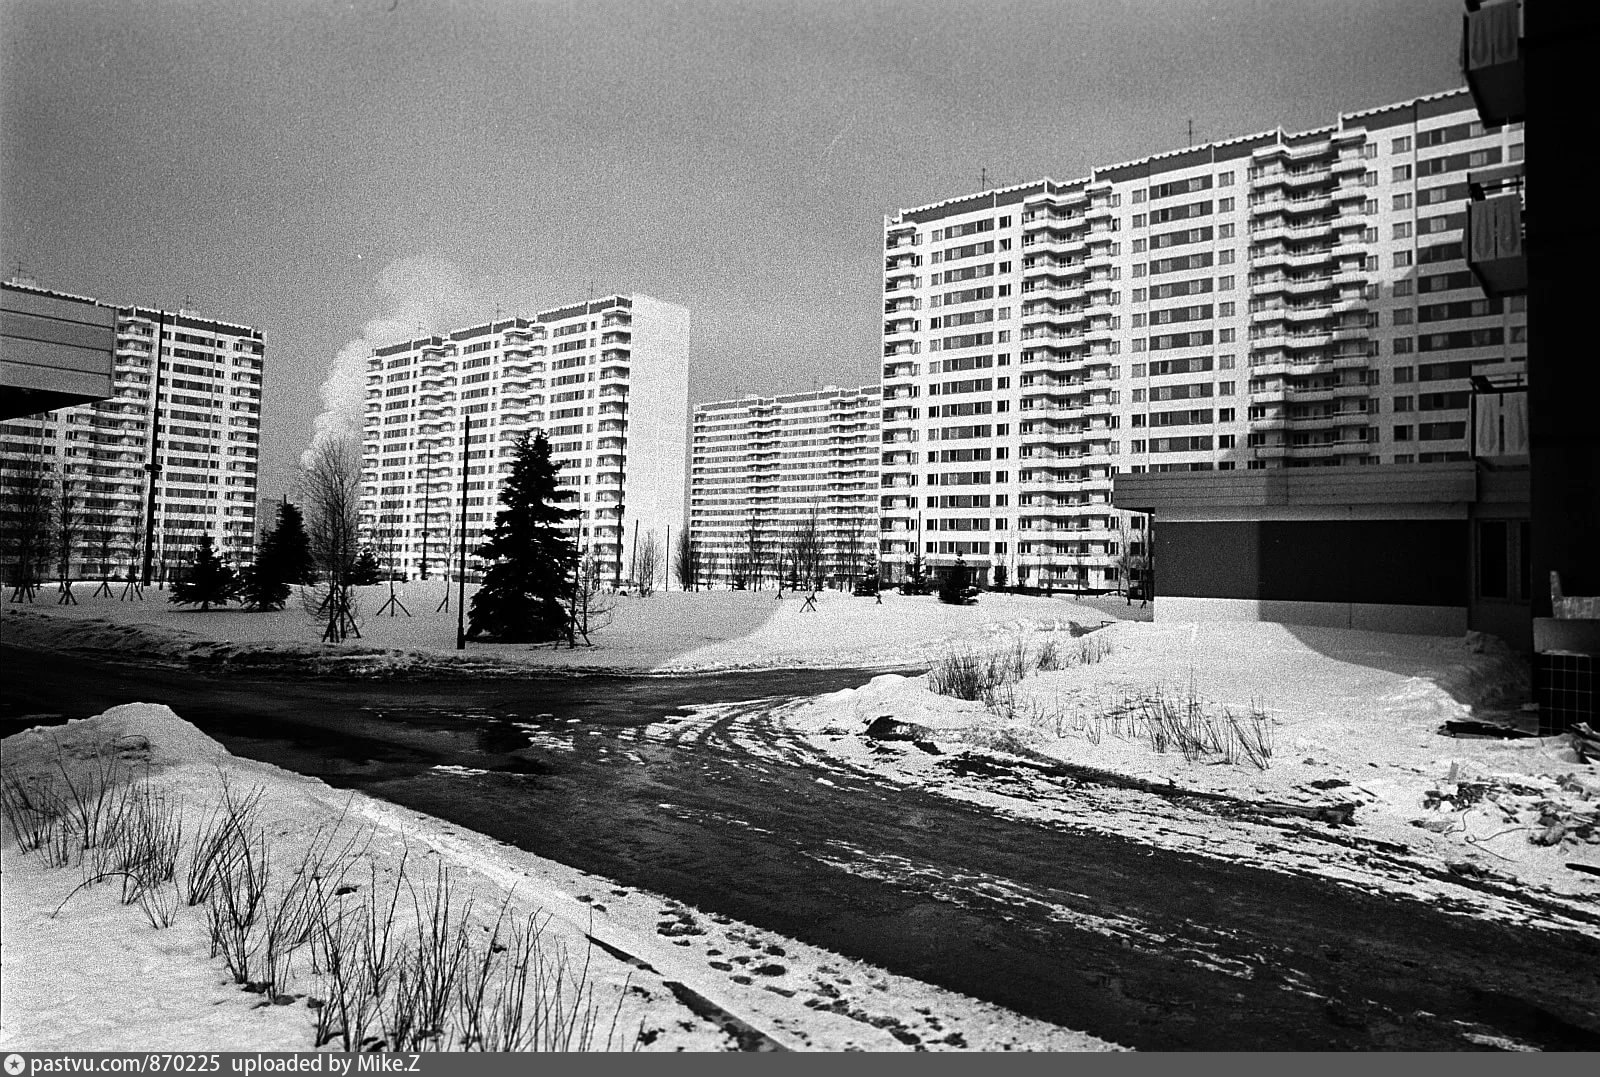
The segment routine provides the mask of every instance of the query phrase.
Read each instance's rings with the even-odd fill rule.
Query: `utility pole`
[[[428,579],[429,561],[429,534],[431,518],[431,487],[433,483],[432,464],[433,454],[432,445],[426,448],[425,463],[426,482],[423,487],[424,491],[422,542],[420,569],[420,578],[424,580]],[[446,547],[446,569],[447,567],[448,551]],[[445,594],[448,598],[448,584]]]
[[[637,554],[639,521],[635,519],[634,526],[634,532],[629,575],[633,582],[635,588],[637,589],[638,585],[637,574]]]
[[[467,414],[464,418],[460,522],[458,581],[458,626],[456,650],[465,650],[465,584],[468,469],[471,423],[471,416]]]
[[[166,312],[157,310],[157,323],[152,350],[152,379],[150,391],[151,416],[149,453],[146,468],[148,479],[141,586],[149,586],[151,581],[156,502],[160,470],[158,447],[161,424],[160,394],[161,390],[161,355]]]

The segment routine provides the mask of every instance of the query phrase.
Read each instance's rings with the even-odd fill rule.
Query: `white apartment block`
[[[829,386],[814,392],[703,403],[694,410],[691,463],[691,531],[706,586],[757,586],[789,581],[796,538],[814,527],[820,538],[820,569],[825,581],[836,585],[877,571],[880,389],[876,385],[847,390]]]
[[[459,549],[459,521],[465,500],[469,576],[482,571],[470,554],[494,526],[501,475],[510,471],[511,441],[519,432],[546,432],[572,509],[580,510],[573,537],[600,565],[604,581],[623,586],[631,579],[635,544],[653,535],[662,548],[682,531],[686,517],[689,311],[645,295],[617,295],[543,311],[531,318],[502,319],[376,349],[368,361],[366,410],[363,427],[361,513],[363,526],[397,570],[414,576],[443,574],[447,558],[453,573]],[[466,419],[471,418],[470,442],[463,443]]]
[[[137,306],[117,307],[112,398],[0,423],[0,466],[9,476],[35,462],[43,465],[53,499],[69,498],[74,574],[92,577],[143,569],[146,549],[155,576],[186,562],[202,534],[211,534],[219,551],[235,563],[251,560],[255,537],[264,345],[261,330],[180,310],[175,312]],[[111,307],[107,304],[10,281],[5,289]]]
[[[1142,552],[1142,521],[1111,509],[1113,473],[1429,463],[1468,459],[1469,378],[1520,379],[1527,350],[1524,300],[1486,298],[1463,257],[1469,185],[1522,158],[1521,125],[1485,130],[1465,89],[1341,116],[1335,125],[1299,133],[1265,132],[1093,170],[1084,180],[1033,182],[901,211],[885,220],[882,555],[892,578],[902,574],[916,543],[935,571],[962,556],[983,580],[1005,565],[1010,582],[1037,586],[1115,588],[1122,554]]]

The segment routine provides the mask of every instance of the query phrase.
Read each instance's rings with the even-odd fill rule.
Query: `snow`
[[[1036,652],[1048,639],[1075,660],[1065,669],[1030,673],[987,705],[933,693],[927,677],[881,675],[862,687],[821,696],[794,711],[790,725],[840,765],[1026,818],[1138,836],[1141,840],[1279,870],[1300,871],[1520,922],[1542,919],[1591,932],[1600,908],[1600,879],[1566,865],[1600,866],[1600,772],[1579,761],[1566,738],[1484,739],[1443,736],[1442,723],[1452,719],[1522,720],[1514,709],[1527,661],[1488,637],[1440,638],[1267,624],[1185,625],[1122,622],[1073,641],[1061,633],[1020,632],[986,653]],[[1155,750],[1146,724],[1128,716],[1129,706],[1157,695],[1184,708],[1191,698],[1209,716],[1231,711],[1247,734],[1258,727],[1271,744],[1266,769],[1210,751],[1188,760],[1176,747]],[[1173,800],[1179,790],[1257,803],[1354,806],[1353,823],[1343,826],[1261,811],[1246,818]],[[921,744],[864,737],[866,726],[880,715],[926,727]],[[987,768],[951,767],[952,758],[998,763]]]
[[[932,693],[928,677],[885,672],[862,687],[764,711],[799,737],[803,753],[729,725],[734,744],[775,764],[813,766],[822,785],[858,772],[1029,820],[1126,836],[1148,843],[1433,904],[1446,913],[1594,934],[1600,921],[1600,878],[1568,866],[1600,867],[1600,773],[1561,738],[1477,739],[1442,735],[1444,721],[1469,717],[1522,723],[1528,662],[1488,637],[1439,638],[1264,624],[1151,624],[1119,601],[986,596],[969,608],[885,593],[883,602],[824,592],[814,613],[771,592],[668,593],[619,599],[614,619],[586,650],[470,643],[466,654],[454,652],[455,611],[437,611],[439,582],[397,587],[413,617],[377,617],[387,586],[363,592],[362,640],[339,646],[316,643],[321,627],[299,608],[272,614],[183,611],[152,590],[144,603],[78,595],[81,604],[2,608],[6,641],[49,649],[130,654],[187,667],[248,669],[262,662],[332,676],[511,675],[542,669],[672,672],[795,667],[918,668],[952,655],[1027,657],[1030,670],[982,703]],[[164,708],[141,705],[4,741],[5,777],[49,764],[59,739],[72,759],[109,744],[133,745],[155,784],[181,791],[197,812],[227,773],[235,787],[263,785],[277,836],[291,851],[340,814],[372,831],[371,856],[390,873],[404,850],[448,864],[489,909],[510,893],[518,910],[546,909],[567,945],[582,951],[586,933],[647,964],[653,973],[594,950],[597,980],[614,992],[632,975],[625,1020],[656,1032],[650,1050],[727,1048],[735,1041],[716,1023],[689,1011],[664,984],[675,979],[783,1045],[819,1049],[928,1047],[1090,1049],[1099,1042],[541,859],[413,812],[233,756]],[[75,895],[52,917],[80,876],[21,855],[6,835],[0,1046],[309,1047],[309,1018],[302,1006],[256,1007],[259,997],[233,989],[193,918],[158,932],[103,885]],[[1157,698],[1271,746],[1266,765],[1156,748],[1143,715]],[[850,870],[895,881],[921,868],[841,843],[825,855]],[[720,712],[702,707],[690,718],[652,723],[639,736],[669,740]],[[872,740],[863,731],[879,716],[917,725],[912,740]],[[1298,817],[1272,805],[1351,807],[1349,824]],[[1060,669],[1030,669],[1043,649],[1054,647]],[[1134,929],[1109,918],[1086,928],[1124,936]],[[740,972],[764,963],[783,967],[768,977]],[[472,781],[469,770],[452,768],[441,779]]]
[[[449,610],[438,609],[446,585],[436,580],[395,584],[395,593],[411,616],[379,614],[390,596],[387,584],[358,588],[359,638],[336,646],[319,642],[323,626],[293,599],[286,610],[254,613],[237,607],[206,611],[170,604],[165,592],[147,588],[143,602],[93,594],[89,583],[75,584],[76,605],[56,605],[54,588],[44,588],[33,606],[6,605],[1,611],[8,637],[36,646],[115,651],[135,645],[148,657],[213,667],[250,661],[253,653],[355,674],[396,675],[463,661],[475,672],[494,674],[541,667],[669,673],[754,668],[896,667],[924,663],[953,646],[979,644],[1020,626],[1078,623],[1091,627],[1119,617],[1116,600],[1074,600],[989,594],[973,606],[944,605],[934,597],[884,593],[882,602],[832,591],[819,592],[815,611],[803,611],[804,593],[764,591],[660,592],[648,598],[617,596],[610,624],[591,633],[592,647],[567,648],[468,641],[465,654],[456,651],[458,594],[449,587]]]
[[[24,731],[3,741],[6,780],[26,783],[71,773],[79,783],[105,759],[116,757],[140,780],[181,803],[190,834],[217,802],[225,782],[236,794],[261,789],[260,821],[277,864],[293,864],[328,827],[359,838],[353,881],[395,879],[403,857],[410,879],[431,879],[436,864],[447,868],[454,893],[471,897],[478,917],[508,901],[512,916],[549,916],[544,940],[561,944],[574,961],[590,960],[589,979],[605,1023],[621,998],[620,1031],[643,1030],[642,1050],[729,1050],[739,1045],[722,1020],[686,1006],[669,984],[679,983],[780,1046],[808,1050],[1001,1049],[1100,1050],[1111,1045],[719,916],[709,916],[661,896],[622,887],[427,816],[257,762],[237,758],[162,705],[128,704],[91,719]],[[9,829],[2,847],[4,884],[0,891],[0,1050],[310,1050],[317,977],[301,967],[291,1001],[274,1005],[234,985],[221,959],[211,957],[202,910],[182,906],[172,927],[156,928],[133,906],[119,904],[117,883],[105,881],[80,889],[81,867],[47,867],[37,853],[22,853]]]

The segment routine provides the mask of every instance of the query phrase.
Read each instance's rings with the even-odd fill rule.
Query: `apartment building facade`
[[[1300,133],[1269,131],[1101,168],[1068,183],[1046,179],[901,211],[885,220],[881,553],[891,575],[902,575],[917,546],[935,571],[961,557],[989,583],[1003,565],[1011,582],[1044,587],[1115,589],[1146,550],[1141,516],[1115,510],[1110,501],[1113,474],[1445,463],[1469,460],[1470,377],[1516,381],[1525,367],[1527,325],[1523,299],[1486,297],[1464,259],[1469,174],[1522,159],[1521,125],[1484,129],[1464,89],[1340,116],[1334,125]]]
[[[690,528],[704,586],[756,587],[806,576],[809,565],[824,582],[837,585],[877,572],[880,390],[877,385],[846,389],[829,386],[814,392],[703,403],[695,407],[692,430]]]
[[[603,581],[623,587],[631,580],[637,542],[653,539],[663,548],[683,528],[686,515],[689,311],[645,295],[617,295],[542,311],[530,318],[505,318],[378,348],[368,360],[360,510],[364,532],[393,570],[417,577],[440,575],[456,561],[464,507],[469,577],[482,571],[470,554],[494,526],[501,477],[510,470],[511,442],[519,433],[543,430],[550,440],[570,506],[582,514],[573,524],[573,539],[598,563]]]
[[[59,534],[64,520],[69,534],[71,572],[79,576],[126,576],[130,568],[158,578],[185,561],[203,534],[211,535],[220,553],[236,562],[249,560],[255,542],[264,346],[261,330],[183,310],[113,305],[12,281],[5,290],[58,301],[89,303],[115,312],[111,397],[58,410],[9,419],[0,425],[0,465],[10,499],[23,475],[40,475],[54,505],[52,528]]]

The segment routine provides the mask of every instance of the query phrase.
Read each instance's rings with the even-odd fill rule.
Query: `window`
[[[1393,410],[1398,413],[1413,411],[1413,397],[1406,395],[1401,396],[1396,396],[1393,401]]]
[[[1230,212],[1234,210],[1235,206],[1235,201],[1232,197],[1219,199],[1217,205],[1218,212]]]
[[[1368,199],[1364,202],[1363,211],[1364,215],[1371,215],[1377,212],[1377,199]]]
[[[1218,356],[1217,369],[1222,370],[1229,370],[1234,369],[1235,361],[1235,356],[1231,354],[1226,354]]]
[[[1396,383],[1411,383],[1414,379],[1414,372],[1413,367],[1409,366],[1395,366],[1393,373],[1393,381]]]
[[[1411,354],[1414,349],[1414,339],[1409,337],[1397,337],[1393,342],[1394,345],[1393,350],[1394,354]]]
[[[1135,238],[1132,242],[1132,253],[1142,253],[1146,251],[1147,240],[1143,238]]]
[[[1412,176],[1412,170],[1410,165],[1396,166],[1392,171],[1392,182],[1402,182],[1409,181]]]
[[[1225,302],[1218,305],[1217,311],[1218,317],[1229,317],[1235,314],[1235,302]]]
[[[1235,447],[1235,435],[1229,434],[1219,435],[1217,445],[1218,449],[1230,449]]]
[[[1146,221],[1146,214],[1135,214],[1132,219],[1132,228],[1141,228],[1145,227]]]
[[[1370,142],[1363,144],[1362,153],[1362,158],[1367,159],[1374,158],[1377,154],[1377,144]]]
[[[1408,308],[1398,309],[1393,311],[1393,324],[1396,326],[1409,325],[1413,323],[1414,312]]]
[[[1393,258],[1393,266],[1396,268],[1403,268],[1411,266],[1413,262],[1413,253],[1409,251],[1399,251],[1394,253]]]
[[[1226,249],[1219,252],[1217,261],[1219,265],[1224,265],[1233,264],[1234,260],[1234,251],[1231,249]]]
[[[1230,290],[1235,287],[1235,278],[1231,275],[1218,278],[1217,287],[1218,291]]]
[[[1234,181],[1234,173],[1231,171],[1219,173],[1216,178],[1217,187],[1231,185]]]
[[[1391,144],[1391,153],[1406,153],[1411,151],[1411,140],[1409,136],[1405,136],[1394,139]]]
[[[1236,330],[1232,328],[1227,328],[1219,330],[1217,338],[1218,343],[1231,343],[1235,342],[1236,336]]]
[[[1396,194],[1393,199],[1393,210],[1402,211],[1411,209],[1413,204],[1413,197],[1411,193],[1406,193]]]
[[[1396,240],[1402,240],[1411,238],[1412,232],[1412,226],[1410,222],[1398,222],[1393,225],[1393,234],[1392,238]]]
[[[1412,427],[1409,425],[1397,425],[1393,427],[1393,440],[1397,442],[1410,441],[1412,438]]]
[[[1394,282],[1392,295],[1397,298],[1411,296],[1414,292],[1414,282],[1409,279]]]

